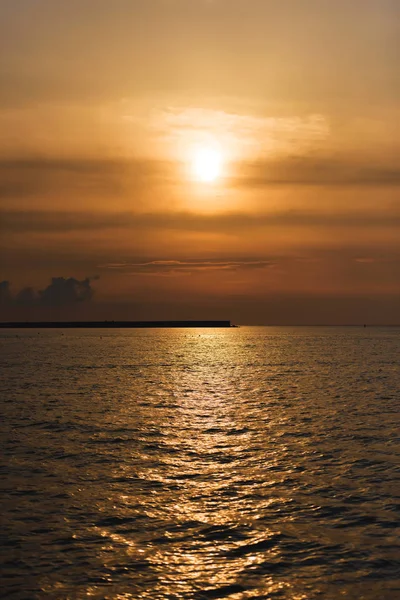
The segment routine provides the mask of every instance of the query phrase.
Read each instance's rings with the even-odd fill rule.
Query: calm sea
[[[226,330],[28,330],[0,331],[1,384],[1,597],[14,598],[153,600],[254,599],[394,600],[400,597],[400,473],[399,462],[400,328],[301,328],[245,327]]]

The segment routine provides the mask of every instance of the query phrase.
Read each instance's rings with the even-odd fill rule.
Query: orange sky
[[[0,318],[76,317],[85,318],[227,318],[245,323],[342,323],[357,322],[392,323],[400,321],[399,80],[397,63],[400,7],[396,0],[158,0],[70,0],[3,0],[0,4],[0,277]],[[65,278],[56,285],[50,283],[52,277]]]

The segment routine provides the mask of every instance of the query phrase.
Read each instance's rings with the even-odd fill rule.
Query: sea
[[[400,328],[346,327],[244,327],[227,329],[0,330],[1,474],[0,543],[1,576],[0,597],[18,600],[52,599],[179,600],[243,599],[326,600],[395,600],[400,598],[400,402]]]

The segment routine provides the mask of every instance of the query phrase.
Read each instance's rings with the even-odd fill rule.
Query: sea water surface
[[[400,597],[400,546],[399,541],[400,479],[399,456],[400,328],[259,328],[243,327],[238,329],[122,330],[0,330],[1,396],[1,597],[13,599],[69,599],[168,600],[255,599],[394,600]]]

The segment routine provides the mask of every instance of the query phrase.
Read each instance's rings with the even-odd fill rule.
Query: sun
[[[198,181],[206,183],[213,183],[221,177],[222,173],[222,165],[223,161],[221,152],[215,148],[207,147],[202,147],[195,151],[192,162],[192,171],[194,176]]]

